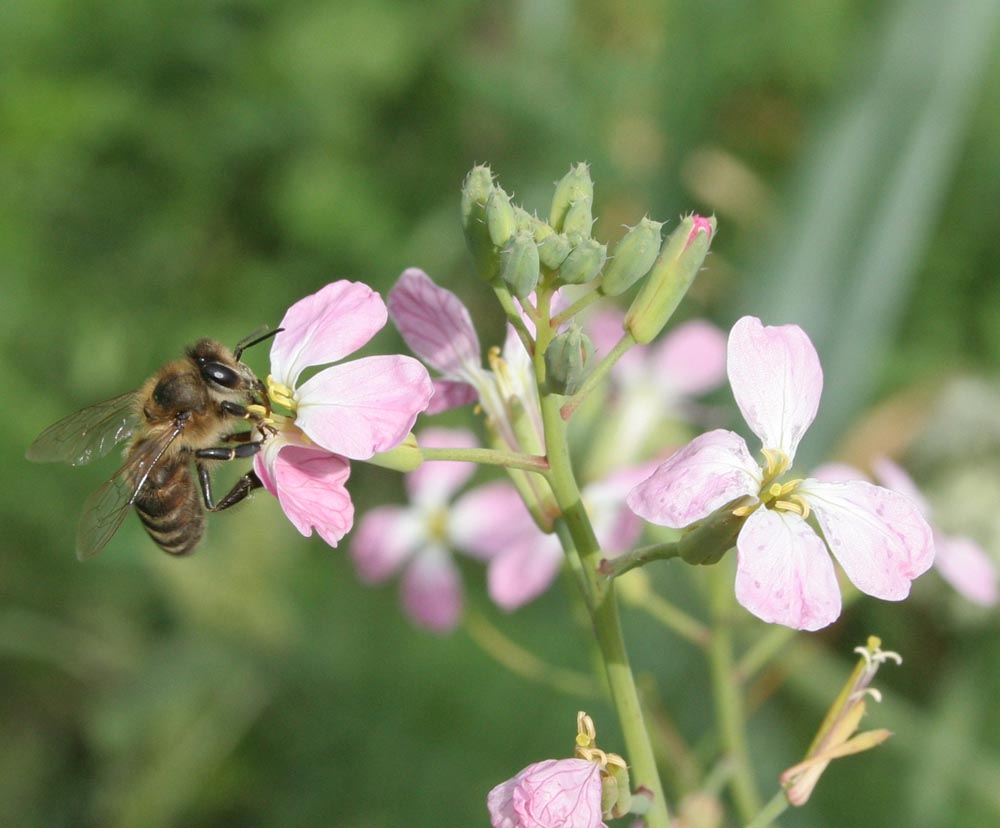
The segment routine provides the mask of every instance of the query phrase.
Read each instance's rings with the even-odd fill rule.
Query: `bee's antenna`
[[[245,350],[274,336],[284,330],[283,328],[277,328],[269,331],[266,325],[259,328],[239,342],[234,349],[234,356],[236,361],[240,361],[241,355]]]

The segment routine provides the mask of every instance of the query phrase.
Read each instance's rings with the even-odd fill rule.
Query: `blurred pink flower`
[[[934,565],[943,578],[959,593],[968,600],[986,607],[995,606],[1000,600],[997,565],[983,548],[969,537],[947,535],[931,522],[935,549]],[[904,495],[917,504],[929,522],[932,517],[931,507],[912,479],[903,468],[883,456],[872,463],[876,479],[883,485]],[[865,479],[866,475],[848,464],[828,463],[814,470],[814,477],[828,482]]]
[[[398,445],[409,433],[418,414],[425,409],[434,390],[426,370],[418,361],[403,355],[373,356],[326,367],[298,385],[303,370],[339,361],[367,343],[388,319],[383,299],[366,284],[340,280],[295,303],[285,314],[271,349],[268,391],[274,402],[291,410],[293,417],[274,416],[277,433],[270,437],[254,460],[254,469],[266,489],[276,496],[288,519],[306,537],[315,529],[325,541],[334,547],[352,526],[353,506],[346,488],[350,459],[364,460]]]
[[[601,803],[602,787],[599,764],[582,759],[572,758],[559,760],[551,759],[529,765],[512,778],[492,789],[487,798],[492,828],[598,828],[603,825]]]
[[[706,417],[690,400],[722,385],[726,375],[726,334],[708,321],[697,319],[677,325],[652,345],[635,345],[621,357],[610,372],[613,413],[605,422],[616,431],[611,439],[618,462],[630,463],[644,458],[644,449],[656,436],[657,429],[669,420],[692,421]],[[610,352],[622,336],[624,315],[619,310],[603,309],[588,318],[584,326],[600,356]]]
[[[672,528],[686,528],[736,500],[749,496],[754,501],[739,512],[748,515],[737,539],[736,600],[761,619],[799,629],[816,630],[834,622],[841,612],[841,596],[828,548],[853,583],[864,593],[887,600],[901,600],[909,594],[910,582],[929,568],[935,556],[930,528],[913,501],[895,492],[861,481],[826,483],[811,479],[775,482],[792,464],[799,441],[815,417],[822,389],[822,372],[816,351],[807,335],[796,325],[763,326],[759,319],[745,316],[734,325],[729,338],[727,371],[736,401],[751,430],[762,440],[763,467],[754,460],[743,438],[722,428],[701,435],[674,454],[628,496],[629,506],[642,518]],[[813,514],[822,536],[805,520]]]

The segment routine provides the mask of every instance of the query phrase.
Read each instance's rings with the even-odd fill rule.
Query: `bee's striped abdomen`
[[[202,538],[205,528],[205,515],[190,464],[190,460],[186,454],[181,454],[176,457],[161,462],[153,470],[133,504],[140,519],[151,538],[167,553],[178,556],[190,554]]]

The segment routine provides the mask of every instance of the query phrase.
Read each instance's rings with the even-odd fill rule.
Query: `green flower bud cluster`
[[[630,228],[609,253],[607,246],[592,237],[594,187],[587,164],[577,163],[556,184],[547,221],[539,218],[513,203],[509,195],[495,183],[489,166],[475,166],[465,179],[462,192],[462,219],[466,240],[481,279],[502,286],[522,300],[541,284],[550,289],[566,285],[589,286],[605,296],[619,296],[640,282],[642,286],[628,311],[625,327],[637,343],[648,343],[660,332],[686,292],[705,259],[715,231],[715,219],[688,215],[663,243],[661,236],[662,223],[646,218]]]

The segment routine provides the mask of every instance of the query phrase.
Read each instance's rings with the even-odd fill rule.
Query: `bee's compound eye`
[[[217,362],[206,362],[201,367],[201,371],[204,378],[208,381],[230,389],[237,388],[241,382],[241,378],[234,370],[227,366]]]

